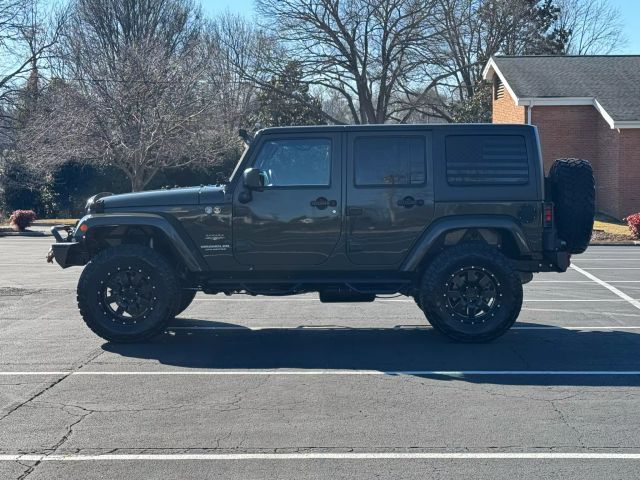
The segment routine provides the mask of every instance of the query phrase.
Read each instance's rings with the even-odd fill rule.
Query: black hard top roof
[[[439,130],[488,130],[521,129],[525,130],[534,129],[535,127],[531,125],[519,124],[491,124],[487,123],[479,124],[454,124],[441,123],[437,124],[376,124],[354,125],[335,125],[301,126],[273,127],[260,130],[260,134],[272,134],[276,133],[280,134],[293,133],[317,132],[321,131],[342,132],[356,131],[358,132],[391,131]]]

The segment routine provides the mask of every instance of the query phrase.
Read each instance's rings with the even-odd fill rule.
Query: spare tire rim
[[[157,299],[155,292],[156,288],[150,275],[141,269],[135,269],[129,267],[125,269],[118,269],[107,274],[107,279],[101,282],[99,293],[99,300],[106,314],[109,313],[113,322],[119,321],[125,324],[134,324],[146,319],[154,309]]]
[[[449,315],[466,324],[484,323],[495,315],[495,311],[500,305],[499,300],[501,296],[498,292],[499,282],[491,272],[481,267],[472,266],[460,268],[452,274],[447,282],[445,294],[447,308]]]

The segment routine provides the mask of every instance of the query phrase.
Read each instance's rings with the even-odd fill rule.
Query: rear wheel
[[[441,253],[427,268],[424,274],[420,294],[422,308],[428,320],[436,330],[457,341],[464,342],[485,342],[490,341],[504,334],[513,324],[519,315],[522,303],[522,287],[518,272],[514,270],[508,259],[495,248],[482,244],[468,243],[454,246]]]
[[[104,339],[114,342],[136,342],[146,340],[162,332],[168,320],[173,317],[177,309],[180,296],[178,280],[173,269],[167,260],[151,248],[135,245],[124,245],[104,250],[93,258],[84,269],[80,278],[77,291],[77,297],[81,315],[89,328]]]

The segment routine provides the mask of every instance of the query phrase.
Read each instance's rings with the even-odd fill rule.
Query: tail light
[[[553,226],[554,214],[554,207],[553,203],[544,203],[543,210],[543,223],[544,227],[551,227]]]

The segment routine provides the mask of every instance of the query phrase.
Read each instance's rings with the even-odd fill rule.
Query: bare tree
[[[619,9],[612,5],[606,0],[557,0],[560,10],[558,22],[561,27],[570,33],[566,45],[566,52],[575,55],[609,54],[617,50],[625,44],[625,39],[622,33],[623,29],[623,23]]]
[[[449,121],[490,121],[490,97],[482,81],[482,70],[491,56],[499,53],[512,55],[525,54],[557,54],[563,52],[566,33],[557,23],[559,8],[550,0],[439,0],[434,18],[441,42],[432,42],[429,47],[439,49],[430,56],[439,59],[438,69],[446,76],[436,87],[438,96],[431,99],[431,107],[435,114]],[[419,109],[423,106],[418,103],[412,109]]]
[[[265,29],[275,32],[289,56],[299,62],[306,82],[313,87],[319,87],[340,96],[348,107],[352,123],[381,123],[395,120],[403,106],[397,103],[408,88],[415,89],[419,85],[428,90],[436,84],[427,67],[431,62],[424,54],[429,51],[425,48],[436,36],[432,23],[436,0],[257,0],[257,8],[262,18],[266,19]],[[324,112],[327,119],[336,123],[341,120]]]
[[[43,140],[40,146],[22,150],[49,154],[41,157],[55,163],[62,154],[65,158],[108,163],[117,167],[130,179],[132,191],[142,190],[160,170],[198,162],[211,163],[225,146],[209,120],[216,107],[216,94],[207,77],[212,56],[204,37],[200,10],[189,0],[76,0],[72,5],[72,11],[61,50],[60,80],[51,94],[52,106],[31,123],[30,138]],[[59,136],[54,141],[51,130],[42,129],[50,125]],[[64,116],[68,117],[56,127],[55,119]]]
[[[269,61],[272,41],[258,30],[249,19],[239,15],[226,12],[211,21],[208,26],[209,49],[211,53],[211,63],[208,72],[208,81],[218,93],[220,102],[216,114],[227,130],[237,138],[237,129],[242,128],[254,128],[257,109],[256,97],[259,89],[258,82],[263,83],[268,81],[265,64]]]
[[[10,143],[13,130],[19,126],[16,114],[17,102],[24,99],[25,85],[29,79],[31,85],[30,92],[37,93],[38,71],[39,67],[48,60],[54,46],[58,40],[66,17],[65,10],[52,5],[47,5],[38,0],[0,0],[0,144]]]

